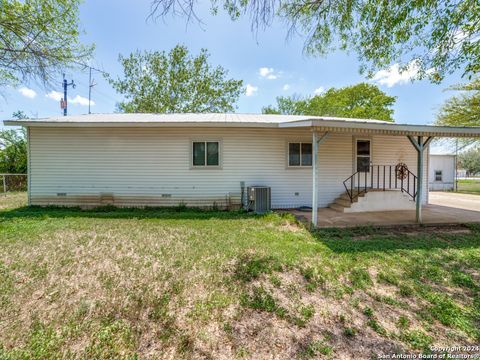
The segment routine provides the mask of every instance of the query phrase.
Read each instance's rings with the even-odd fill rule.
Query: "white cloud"
[[[77,95],[73,98],[68,97],[68,103],[70,103],[74,105],[87,106],[88,106],[88,98],[83,97],[79,95]],[[63,97],[63,93],[59,92],[53,90],[48,93],[45,96],[55,101],[60,101]],[[95,102],[92,100],[90,105],[94,106]]]
[[[278,75],[274,73],[274,68],[262,67],[259,69],[259,74],[260,76],[269,80],[274,80],[278,78]]]
[[[88,106],[89,101],[88,98],[83,97],[79,95],[76,95],[73,99],[69,98],[68,101],[73,104],[78,105],[84,106]],[[92,106],[96,104],[94,103],[96,102],[92,101],[90,103]]]
[[[51,91],[45,95],[46,97],[56,101],[60,101],[63,97],[63,94],[59,92],[53,90]]]
[[[17,90],[24,96],[31,99],[35,98],[37,94],[34,90],[26,87],[22,87]]]
[[[314,93],[315,95],[319,95],[325,91],[325,88],[321,86],[317,88],[314,91]]]
[[[413,60],[402,72],[398,63],[391,66],[387,69],[378,71],[371,79],[381,85],[385,85],[388,87],[392,87],[398,84],[403,84],[407,83],[416,77],[418,74],[420,66],[419,67],[418,61]]]
[[[282,89],[285,91],[288,91],[290,89],[290,85],[289,84],[285,84]]]
[[[247,84],[246,87],[246,96],[252,96],[258,91],[258,87],[254,86],[250,84]]]

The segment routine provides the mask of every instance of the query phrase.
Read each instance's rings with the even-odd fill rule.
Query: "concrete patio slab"
[[[466,194],[442,193],[450,195],[445,197],[437,196],[437,193],[430,193],[430,201],[432,203],[423,207],[423,223],[427,225],[460,224],[465,223],[480,222],[480,196],[474,195],[467,195],[468,198],[463,197]],[[343,227],[366,226],[372,225],[377,226],[415,225],[415,210],[409,210],[373,212],[353,213],[342,213],[329,208],[320,208],[318,211],[318,227]],[[293,210],[291,211],[299,220],[311,222],[311,212]]]

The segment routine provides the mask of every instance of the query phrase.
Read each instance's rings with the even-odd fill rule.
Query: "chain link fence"
[[[0,192],[4,193],[8,192],[21,191],[27,191],[28,185],[27,174],[0,174]]]

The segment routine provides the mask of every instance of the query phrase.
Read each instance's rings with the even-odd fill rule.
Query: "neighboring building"
[[[429,154],[429,190],[434,191],[438,191],[453,190],[455,184],[456,156],[451,154]]]
[[[173,206],[181,203],[190,206],[238,207],[243,202],[241,186],[263,185],[271,187],[271,203],[273,208],[313,207],[313,220],[315,224],[317,208],[330,206],[340,211],[396,210],[414,208],[416,198],[419,207],[428,200],[428,163],[427,150],[431,137],[480,136],[480,128],[455,128],[420,125],[403,125],[374,120],[300,116],[241,114],[97,114],[42,119],[5,120],[6,125],[25,126],[28,130],[29,176],[29,203],[33,205],[60,205],[89,207],[107,204],[118,206]],[[420,165],[423,190],[419,199],[417,177]]]
[[[457,179],[464,179],[468,178],[468,174],[467,170],[463,169],[457,169]]]

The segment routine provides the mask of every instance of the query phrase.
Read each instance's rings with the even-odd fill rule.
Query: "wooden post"
[[[408,138],[417,151],[417,181],[416,204],[416,222],[420,224],[422,223],[422,207],[423,185],[423,174],[424,152],[425,148],[427,148],[433,137],[428,137],[424,143],[423,136],[418,136],[418,140],[415,140],[414,137],[409,135]]]
[[[3,185],[4,195],[6,195],[7,189],[6,179],[6,175],[3,175]]]
[[[313,226],[316,227],[318,223],[318,152],[319,144],[326,140],[329,134],[327,131],[322,137],[318,138],[318,134],[314,129],[312,139],[312,217],[311,221]]]

